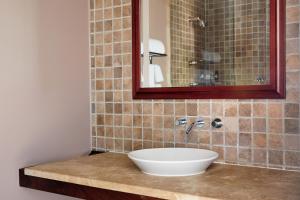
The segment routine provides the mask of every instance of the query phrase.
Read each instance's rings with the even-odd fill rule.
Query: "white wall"
[[[18,169],[33,164],[68,158],[88,152],[90,147],[89,126],[89,117],[88,44],[88,0],[0,0],[0,160],[0,200],[58,200],[70,198],[18,187]]]

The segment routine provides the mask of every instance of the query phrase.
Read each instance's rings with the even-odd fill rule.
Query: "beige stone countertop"
[[[216,164],[209,168],[205,174],[187,177],[159,177],[143,174],[128,158],[126,154],[106,153],[97,155],[82,157],[75,159],[30,167],[25,169],[25,175],[72,183],[99,188],[158,198],[174,200],[300,200],[300,173],[296,172],[284,171],[258,168]]]

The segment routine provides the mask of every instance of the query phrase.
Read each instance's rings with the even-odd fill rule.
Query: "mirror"
[[[188,1],[176,0],[133,0],[133,72],[134,86],[133,90],[135,98],[284,98],[284,72],[284,34],[285,30],[284,9],[284,0],[256,0],[251,2],[244,0],[192,0]]]

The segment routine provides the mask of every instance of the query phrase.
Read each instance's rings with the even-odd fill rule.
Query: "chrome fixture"
[[[202,128],[205,124],[204,120],[202,120],[204,119],[200,117],[198,118],[197,119],[197,120],[193,122],[186,128],[185,133],[185,143],[189,142],[188,141],[188,137],[192,131],[195,126],[199,128]],[[186,127],[187,125],[187,117],[183,117],[176,120],[176,126],[182,126]]]
[[[195,122],[191,123],[188,128],[187,128],[185,133],[187,134],[185,135],[189,135],[194,127],[196,126],[196,127],[200,128],[204,127],[205,123],[203,119],[204,118],[198,118]]]
[[[205,28],[207,25],[204,20],[203,20],[199,17],[189,17],[188,22],[193,23],[198,23],[199,26],[203,28]]]
[[[258,75],[256,81],[259,83],[263,84],[265,81],[264,77],[262,75]]]
[[[223,121],[222,123],[221,119],[217,118],[213,120],[211,124],[213,126],[211,127],[217,128],[221,128],[223,125]]]
[[[204,60],[190,60],[189,63],[189,65],[197,65],[201,63],[202,62],[204,62]]]
[[[188,124],[187,123],[187,118],[185,117],[183,118],[181,118],[176,121],[176,126],[180,126]]]

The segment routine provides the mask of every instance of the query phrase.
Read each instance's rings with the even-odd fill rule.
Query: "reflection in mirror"
[[[270,29],[269,25],[270,21],[270,4],[269,0],[236,1],[237,0],[191,0],[187,1],[179,0],[141,0],[140,10],[141,14],[140,16],[141,60],[141,87],[146,88],[204,86],[227,86],[250,85],[266,85],[270,83],[269,42]]]

